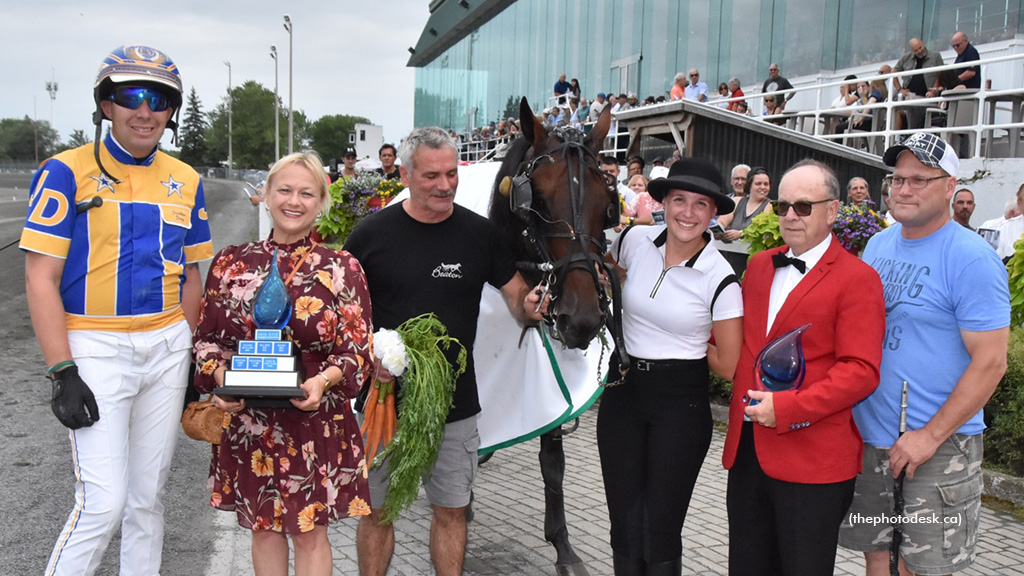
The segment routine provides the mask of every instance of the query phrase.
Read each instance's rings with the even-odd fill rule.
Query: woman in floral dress
[[[239,525],[252,530],[255,574],[288,574],[289,536],[295,548],[295,573],[330,575],[333,563],[325,525],[343,518],[369,514],[367,479],[364,472],[362,439],[348,402],[358,391],[372,364],[370,352],[371,312],[365,278],[360,264],[347,252],[337,252],[314,243],[309,236],[313,224],[329,198],[321,160],[312,152],[284,156],[270,171],[266,187],[266,207],[273,222],[273,233],[264,241],[225,248],[215,257],[207,279],[195,346],[199,371],[194,384],[204,394],[222,384],[228,361],[240,340],[253,338],[252,302],[257,291],[267,277],[275,252],[294,307],[283,337],[296,343],[306,378],[301,385],[306,397],[292,399],[290,408],[247,407],[244,399],[216,397],[216,406],[232,414],[219,446],[214,446],[210,477],[212,506],[236,513]]]

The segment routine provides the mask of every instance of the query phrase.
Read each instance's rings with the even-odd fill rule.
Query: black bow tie
[[[772,261],[773,265],[776,269],[785,267],[791,265],[795,268],[802,274],[806,272],[806,264],[802,259],[789,257],[784,253],[777,253],[772,256]]]

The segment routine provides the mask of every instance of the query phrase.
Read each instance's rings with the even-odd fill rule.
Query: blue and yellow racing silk
[[[65,260],[60,288],[69,330],[94,330],[128,332],[155,330],[184,319],[180,304],[185,265],[212,258],[213,251],[201,179],[191,167],[158,150],[142,161],[135,160],[108,134],[100,149],[102,163],[120,183],[116,183],[100,171],[93,157],[93,143],[56,155],[45,162],[33,178],[28,212],[20,243],[20,248]],[[101,206],[79,213],[76,208],[98,196],[104,201]]]

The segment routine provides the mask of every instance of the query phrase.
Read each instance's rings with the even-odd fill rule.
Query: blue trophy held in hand
[[[291,318],[293,305],[286,286],[281,277],[278,266],[278,254],[275,249],[270,271],[253,299],[252,315],[256,328],[253,340],[239,340],[237,354],[232,357],[230,366],[224,375],[223,386],[213,390],[215,394],[236,397],[261,398],[273,400],[301,397],[305,394],[299,384],[304,380],[293,343],[283,339],[283,329]]]
[[[768,343],[759,353],[754,363],[755,383],[759,390],[767,392],[776,392],[799,389],[803,382],[806,372],[806,366],[801,339],[803,334],[812,324],[805,324],[782,335]],[[761,401],[755,400],[750,400],[749,405],[756,405]]]

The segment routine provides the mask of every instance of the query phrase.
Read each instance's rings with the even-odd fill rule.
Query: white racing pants
[[[51,554],[45,575],[90,575],[94,573],[113,534],[121,526],[120,575],[155,576],[160,571],[163,536],[163,492],[176,442],[191,355],[191,336],[186,322],[182,321],[169,327],[147,332],[125,333],[70,330],[68,338],[80,375],[96,396],[100,419],[90,427],[69,432],[76,483],[75,504]]]

